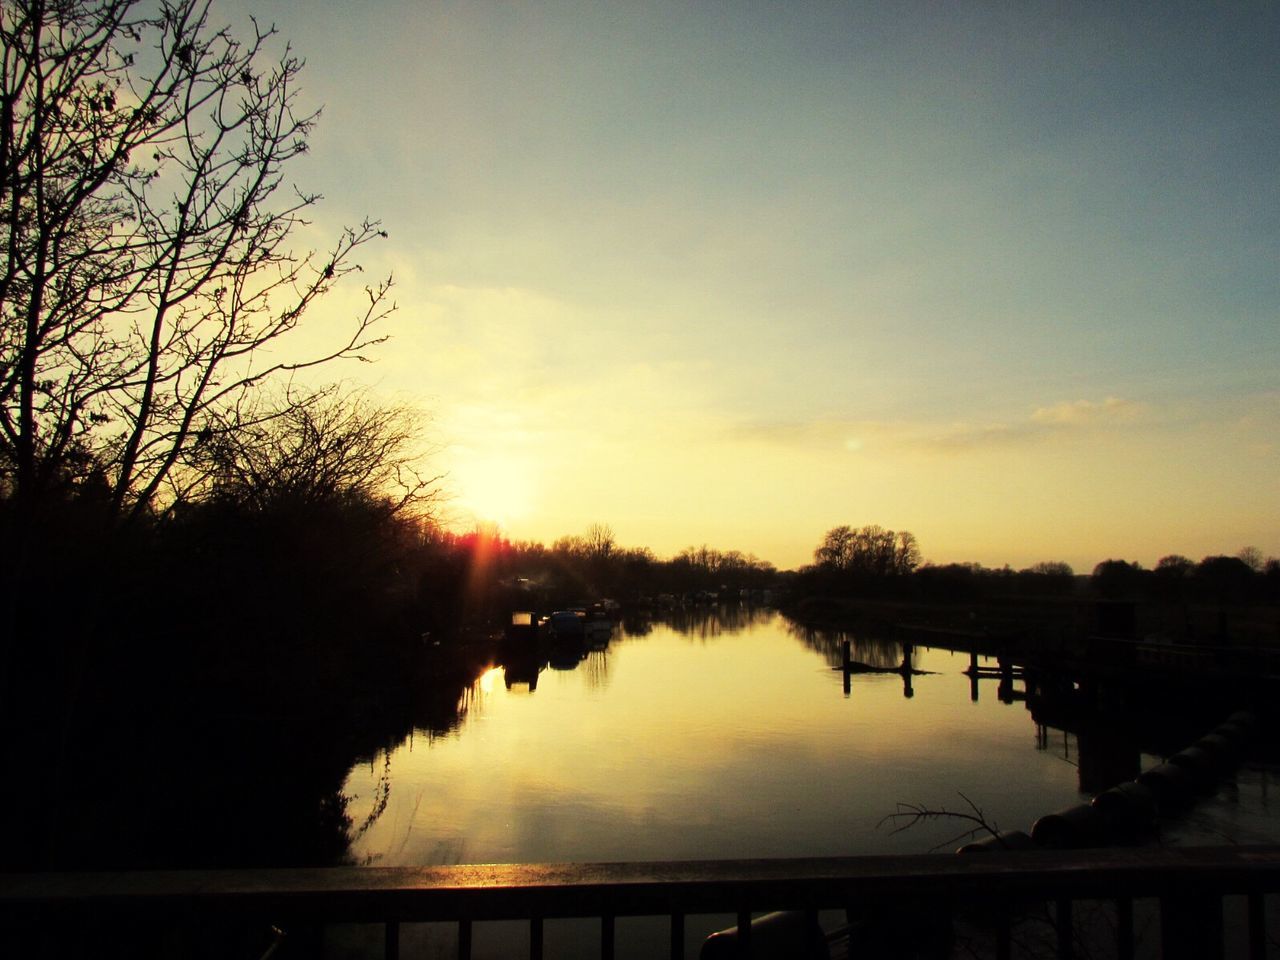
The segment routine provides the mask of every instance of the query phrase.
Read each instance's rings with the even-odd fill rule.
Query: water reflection
[[[858,662],[874,668],[885,669],[897,669],[903,664],[903,644],[896,640],[861,632],[811,627],[784,619],[785,630],[807,648],[821,654],[833,668],[842,666],[844,646],[848,643],[852,658]]]
[[[658,625],[688,639],[709,642],[736,634],[777,617],[771,610],[735,604],[674,606],[666,610],[633,612],[611,623],[608,631],[585,632],[580,636],[552,636],[545,629],[510,633],[501,646],[497,657],[506,689],[531,693],[537,692],[539,676],[547,669],[563,672],[581,669],[586,685],[592,690],[603,690],[609,683],[609,650],[612,645],[645,639]]]
[[[875,826],[900,798],[952,798],[958,788],[978,793],[993,769],[1024,767],[1026,787],[1010,791],[1003,777],[990,788],[999,795],[988,804],[1022,823],[1076,796],[1075,770],[1031,748],[1024,715],[1005,713],[1002,704],[973,713],[959,661],[945,662],[950,653],[837,632],[805,630],[770,612],[741,607],[678,609],[666,616],[624,620],[608,642],[595,649],[508,646],[489,679],[458,700],[459,716],[449,735],[388,749],[394,786],[375,823],[352,841],[355,861],[403,864],[436,862],[441,844],[467,861],[500,861],[719,858],[917,851],[929,848],[928,837],[888,838]],[[366,816],[365,797],[378,795],[369,771],[383,769],[376,762],[353,771],[345,790],[353,798],[353,820]],[[845,641],[853,659],[876,673],[852,674],[857,694],[847,701],[839,693]]]
[[[591,650],[582,662],[582,668],[587,688],[594,691],[602,691],[608,686],[609,680],[608,658],[606,649]]]
[[[890,640],[851,631],[816,628],[789,622],[789,629],[806,647],[822,654],[833,663],[831,668],[841,671],[843,679],[843,693],[847,697],[852,695],[853,677],[859,674],[893,674],[901,677],[903,698],[910,699],[915,696],[914,677],[927,673],[916,666],[916,645],[910,640]]]
[[[352,771],[344,788],[351,801],[351,855],[356,862],[427,864],[450,858],[467,861],[645,860],[922,852],[943,839],[924,828],[889,838],[876,825],[900,801],[953,802],[959,791],[974,798],[1000,827],[1026,830],[1039,817],[1129,778],[1169,740],[1152,738],[1177,723],[1145,714],[1145,701],[1119,705],[1116,694],[996,657],[853,632],[803,628],[773,613],[741,608],[674,610],[667,617],[626,618],[606,640],[506,645],[491,668],[453,696],[451,717],[430,712],[428,736],[389,746]]]
[[[689,638],[708,642],[722,636],[739,633],[755,625],[766,623],[776,615],[770,608],[740,603],[726,603],[716,604],[695,604],[673,605],[664,610],[631,613],[622,621],[626,635],[633,637],[645,636],[658,624]]]

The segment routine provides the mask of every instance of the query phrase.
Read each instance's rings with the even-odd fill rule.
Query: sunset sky
[[[493,3],[297,3],[215,2],[214,19],[273,21],[307,61],[301,105],[325,108],[308,157],[291,172],[301,186],[323,192],[315,242],[366,215],[382,220],[391,237],[362,260],[371,276],[394,273],[398,306],[377,363],[341,372],[425,411],[457,524],[493,519],[511,538],[550,540],[604,521],[623,543],[668,555],[691,543],[747,551],[787,568],[808,562],[824,530],[841,523],[913,530],[927,559],[1000,565],[1064,559],[1083,572],[1108,556],[1153,563],[1165,553],[1280,552],[1280,9],[1269,4]],[[328,301],[311,321],[321,330],[351,310],[355,289]]]

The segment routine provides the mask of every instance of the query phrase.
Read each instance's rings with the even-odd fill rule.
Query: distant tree
[[[1195,567],[1194,562],[1182,555],[1172,554],[1159,558],[1152,575],[1152,585],[1154,596],[1167,602],[1183,602],[1188,599]]]
[[[955,602],[980,599],[984,592],[984,570],[977,564],[954,563],[945,565],[925,564],[915,572],[913,579],[924,599],[936,602]]]
[[[875,525],[861,527],[856,533],[857,555],[855,566],[859,572],[877,577],[884,577],[895,573],[896,537],[894,532]]]
[[[1155,568],[1156,574],[1162,577],[1181,578],[1189,576],[1195,567],[1195,563],[1183,555],[1171,554],[1160,558]]]
[[[1242,602],[1250,595],[1252,586],[1258,576],[1246,562],[1238,557],[1220,555],[1204,557],[1196,568],[1194,574],[1195,581],[1208,599],[1221,605]]]
[[[1060,561],[1043,561],[1017,572],[1014,578],[1019,592],[1029,595],[1066,595],[1072,593],[1075,587],[1074,569],[1068,563]]]
[[[815,563],[822,571],[847,573],[857,577],[883,578],[899,574],[909,574],[920,562],[920,552],[915,536],[905,531],[899,535],[874,524],[855,529],[843,524],[828,531],[814,553]]]
[[[659,562],[652,550],[646,547],[622,549],[614,555],[619,566],[621,582],[626,594],[629,598],[660,592],[658,588]]]
[[[1096,565],[1091,576],[1091,582],[1095,590],[1103,596],[1112,599],[1132,596],[1140,590],[1145,572],[1140,563],[1114,559],[1108,559]]]
[[[910,531],[903,531],[898,534],[898,544],[895,559],[895,572],[899,575],[910,575],[921,564],[922,558],[917,539]]]
[[[554,541],[551,548],[552,553],[566,558],[577,558],[585,556],[587,552],[587,545],[583,537],[575,535],[565,535]]]
[[[370,330],[387,312],[388,281],[374,286],[348,329],[326,345],[306,350],[292,338],[309,308],[341,278],[359,269],[352,256],[383,231],[370,221],[345,231],[323,255],[295,255],[288,243],[319,197],[287,186],[284,169],[305,152],[317,115],[295,112],[301,62],[287,50],[272,58],[272,32],[253,24],[246,40],[210,24],[207,0],[65,0],[7,0],[0,9],[0,377],[0,490],[26,504],[56,495],[81,477],[91,477],[115,516],[134,520],[151,510],[175,468],[205,431],[236,421],[242,403],[259,385],[297,370],[360,355],[376,341]]]
[[[1257,547],[1251,546],[1246,546],[1237,553],[1236,557],[1246,564],[1250,569],[1256,573],[1262,573],[1265,566],[1265,559],[1262,553]]]
[[[1197,566],[1195,572],[1198,577],[1222,577],[1232,579],[1247,580],[1254,572],[1248,563],[1239,557],[1222,555],[1204,557]]]
[[[610,558],[616,546],[616,541],[612,530],[607,524],[595,523],[588,527],[584,541],[585,550],[589,558],[597,562],[605,562]]]
[[[1033,565],[1026,571],[1038,576],[1065,578],[1070,578],[1074,576],[1074,571],[1070,564],[1060,561],[1045,561]]]
[[[853,529],[847,525],[840,525],[828,531],[814,553],[814,560],[817,565],[826,569],[842,571],[849,569],[852,565],[855,554],[855,535]]]
[[[702,546],[685,548],[673,558],[672,567],[681,568],[687,571],[686,576],[689,580],[689,585],[704,588],[713,587],[721,565],[721,557],[720,552],[703,543]]]
[[[1274,603],[1280,602],[1280,559],[1273,557],[1269,557],[1264,565],[1263,578],[1265,594],[1269,602]]]

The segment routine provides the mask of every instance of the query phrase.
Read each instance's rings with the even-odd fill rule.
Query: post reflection
[[[1060,736],[1059,758],[1077,770],[1077,787],[1082,794],[1096,794],[1140,775],[1143,755],[1169,755],[1200,735],[1200,728],[1249,702],[1249,692],[1239,683],[1221,683],[1187,674],[1177,678],[1136,670],[1115,670],[1105,660],[1099,669],[1087,659],[1046,656],[1027,657],[1006,637],[982,639],[978,632],[929,631],[933,647],[924,647],[931,665],[936,652],[967,658],[968,667],[958,672],[964,676],[970,704],[980,704],[982,687],[994,680],[995,701],[1007,707],[1021,702],[1032,716],[1035,749],[1047,753]],[[901,676],[903,698],[912,699],[917,691],[914,678],[931,671],[919,670],[916,645],[908,632],[903,640],[793,624],[789,632],[808,648],[821,653],[834,670],[841,672],[843,698],[856,700],[858,681],[887,673]],[[935,683],[929,687],[931,697],[941,694],[945,688]]]
[[[1142,720],[1151,700],[1024,662],[1016,656],[899,633],[870,634],[805,627],[774,614],[707,608],[627,616],[607,636],[516,634],[502,644],[493,671],[472,674],[469,692],[452,700],[448,735],[430,737],[427,751],[391,747],[389,768],[377,753],[373,763],[353,772],[351,819],[365,827],[352,846],[352,857],[391,864],[429,863],[440,843],[475,861],[727,858],[829,853],[833,831],[848,840],[850,852],[922,852],[921,835],[895,839],[878,836],[873,825],[904,796],[947,799],[958,789],[979,794],[993,816],[1022,825],[1087,793],[1133,777],[1142,755],[1159,749],[1166,718]],[[838,817],[807,788],[817,777],[845,798]],[[391,769],[395,789],[380,789],[373,774]],[[386,797],[385,811],[367,809],[364,797]]]
[[[790,623],[790,632],[808,648],[820,653],[830,661],[833,669],[842,672],[842,687],[845,698],[852,695],[852,678],[856,675],[895,674],[901,677],[903,699],[912,699],[915,694],[913,677],[929,672],[917,668],[915,661],[916,644],[909,640],[888,640],[874,637],[860,636],[848,631],[819,629]]]

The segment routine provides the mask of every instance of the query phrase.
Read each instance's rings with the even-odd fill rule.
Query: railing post
[[[530,917],[530,956],[531,960],[542,960],[543,954],[543,919],[540,917]]]
[[[1011,960],[1012,950],[1012,918],[1011,911],[1007,902],[1003,902],[998,909],[996,950],[997,960]]]
[[[751,913],[749,909],[743,908],[738,911],[737,926],[738,942],[742,956],[749,957],[751,945]]]
[[[471,960],[472,948],[472,921],[468,919],[458,920],[458,960]]]
[[[817,949],[822,938],[822,933],[818,920],[818,912],[814,909],[807,909],[803,911],[804,921],[804,957],[812,957]]]
[[[601,919],[601,960],[613,960],[615,953],[615,918],[611,915],[603,915]]]
[[[387,921],[384,926],[384,956],[385,960],[398,960],[399,956],[399,925],[398,921]]]
[[[1223,960],[1223,916],[1221,895],[1195,895],[1181,894],[1162,897],[1160,901],[1162,952],[1163,960]]]
[[[1116,947],[1118,960],[1134,960],[1133,901],[1129,898],[1121,898],[1116,901]]]
[[[1055,907],[1055,925],[1057,940],[1057,955],[1060,960],[1072,960],[1074,953],[1073,902],[1068,899],[1057,899]]]
[[[1253,892],[1247,896],[1248,912],[1249,952],[1250,960],[1265,960],[1267,942],[1265,924],[1265,909],[1264,898],[1261,893]]]
[[[683,913],[671,913],[670,954],[671,960],[684,960],[685,952],[685,918]]]

